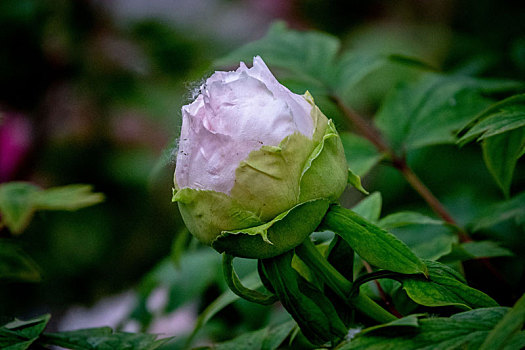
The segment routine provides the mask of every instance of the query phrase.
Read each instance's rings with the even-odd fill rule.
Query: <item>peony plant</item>
[[[174,180],[175,186],[173,201],[177,202],[184,221],[190,232],[202,242],[212,246],[220,252],[226,252],[235,256],[251,258],[269,258],[283,253],[302,243],[309,234],[319,225],[330,205],[339,198],[346,186],[348,170],[341,141],[333,124],[320,110],[309,93],[297,95],[279,83],[258,55],[253,60],[253,65],[250,69],[242,62],[237,70],[229,72],[215,72],[200,88],[200,92],[195,100],[182,108],[182,125]]]
[[[223,268],[226,281],[232,291],[245,299],[262,304],[271,304],[278,299],[294,319],[307,339],[314,344],[336,343],[346,336],[348,324],[341,319],[335,306],[358,310],[378,322],[385,323],[397,319],[367,296],[359,293],[359,284],[354,284],[351,273],[354,251],[375,266],[400,274],[428,274],[427,267],[407,246],[392,235],[336,203],[349,181],[359,187],[358,177],[348,170],[341,140],[332,122],[321,112],[308,92],[303,95],[293,93],[277,81],[261,58],[256,56],[250,69],[242,62],[237,70],[229,72],[215,72],[201,87],[195,100],[182,108],[182,125],[174,181],[173,201],[177,202],[184,221],[190,232],[202,242],[223,253]],[[259,258],[259,277],[270,294],[243,287],[234,270],[232,262],[234,257]],[[319,250],[308,236],[317,229],[334,231],[336,235],[329,246]],[[349,256],[343,274],[328,261],[332,252],[336,257]],[[325,291],[325,286],[333,291],[337,297]]]

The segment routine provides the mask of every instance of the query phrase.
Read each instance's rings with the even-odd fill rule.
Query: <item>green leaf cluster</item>
[[[303,32],[291,30],[281,23],[275,23],[264,38],[235,50],[216,62],[216,66],[234,66],[239,60],[250,61],[253,56],[260,55],[283,83],[297,93],[311,92],[322,110],[336,121],[337,127],[349,126],[354,132],[340,132],[350,173],[349,181],[361,185],[361,178],[370,175],[371,180],[386,165],[398,170],[410,182],[421,181],[410,169],[411,164],[419,164],[434,182],[451,193],[460,192],[462,184],[454,183],[454,173],[470,172],[459,164],[447,174],[446,163],[437,167],[433,159],[423,159],[436,151],[463,152],[462,146],[474,140],[481,142],[481,154],[490,175],[506,199],[495,199],[489,188],[475,211],[462,213],[460,201],[451,216],[431,205],[438,217],[410,202],[381,217],[383,198],[376,191],[357,204],[352,211],[331,205],[319,229],[325,231],[314,249],[331,264],[317,267],[309,260],[316,254],[301,246],[295,249],[299,259],[292,265],[299,275],[328,295],[340,318],[349,326],[355,319],[349,311],[372,309],[366,298],[348,302],[347,296],[363,296],[398,308],[406,317],[383,326],[372,327],[336,348],[421,348],[433,346],[444,349],[479,347],[506,312],[491,296],[469,285],[463,274],[463,262],[473,260],[482,265],[485,258],[496,258],[500,261],[514,261],[516,270],[520,262],[515,252],[520,249],[501,239],[503,229],[524,227],[523,190],[515,184],[523,179],[520,173],[517,177],[518,162],[525,152],[524,83],[516,80],[478,77],[473,65],[448,73],[411,57],[382,51],[349,49],[336,37],[315,31]],[[352,108],[356,93],[369,77],[385,71],[385,67],[400,74],[386,87],[377,87],[380,104],[362,109],[371,118],[360,118]],[[447,317],[425,318],[411,312],[452,313],[462,309],[468,311]],[[401,182],[394,177],[385,180],[387,187],[402,188]],[[520,344],[522,324],[507,346]],[[383,342],[364,342],[381,333]],[[474,323],[479,316],[493,321]],[[394,196],[402,191],[388,188]],[[404,332],[401,336],[393,337],[397,330]],[[392,199],[387,197],[386,204],[391,205]],[[365,177],[364,187],[370,188]],[[357,103],[358,109],[367,105]],[[428,191],[423,185],[418,190]]]
[[[320,32],[299,32],[287,29],[283,23],[279,22],[272,26],[265,37],[233,51],[215,62],[217,66],[232,66],[240,60],[250,61],[253,56],[260,55],[277,73],[281,81],[298,93],[308,90],[313,94],[322,109],[339,123],[345,123],[338,111],[338,105],[352,101],[352,96],[366,77],[388,65],[393,70],[411,69],[415,74],[391,88],[373,119],[373,124],[379,129],[394,153],[401,155],[427,146],[458,143],[463,144],[475,138],[483,142],[486,165],[497,182],[507,196],[516,160],[523,155],[523,114],[525,110],[522,93],[525,87],[522,82],[510,80],[479,78],[459,73],[455,74],[441,73],[429,65],[416,59],[397,54],[386,54],[380,51],[343,50],[343,45],[337,38]],[[355,173],[362,176],[381,160],[388,156],[360,136],[347,134],[343,138],[348,164]],[[507,96],[517,94],[497,103],[498,96]],[[506,140],[514,133],[511,140]],[[498,143],[498,135],[502,136]]]

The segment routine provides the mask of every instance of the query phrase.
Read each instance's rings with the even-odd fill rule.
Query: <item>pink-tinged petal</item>
[[[217,191],[229,194],[235,182],[235,172],[241,161],[247,158],[250,153],[264,145],[276,146],[286,137],[297,132],[312,138],[314,126],[310,113],[312,106],[301,96],[293,93],[279,83],[271,73],[261,58],[257,56],[254,60],[253,67],[248,69],[242,61],[237,71],[225,72],[215,72],[201,87],[201,92],[194,102],[182,108],[183,120],[175,176],[178,187]]]

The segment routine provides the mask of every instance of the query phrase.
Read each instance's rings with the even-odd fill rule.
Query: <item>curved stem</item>
[[[381,285],[378,280],[378,278],[390,278],[395,277],[396,273],[388,271],[379,271],[373,272],[372,268],[368,262],[362,259],[363,264],[368,272],[368,275],[363,275],[359,277],[354,281],[353,291],[359,291],[360,285],[364,283],[368,278],[372,278],[375,285],[381,298],[385,305],[392,314],[399,318],[403,317],[401,313],[397,310],[393,304],[392,305],[391,299],[384,291]]]
[[[307,238],[302,244],[295,248],[297,254],[305,264],[321,277],[330,288],[350,306],[354,307],[378,322],[383,323],[390,322],[398,318],[391,314],[365,295],[361,294],[349,299],[352,288],[352,283],[339,273],[318,251],[314,244]]]

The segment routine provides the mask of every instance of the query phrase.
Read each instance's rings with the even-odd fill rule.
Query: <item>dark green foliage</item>
[[[419,319],[418,326],[402,327],[394,323],[379,328],[361,332],[353,339],[341,345],[338,349],[346,350],[353,349],[405,349],[410,350],[430,348],[444,350],[460,349],[464,348],[473,349],[479,348],[489,333],[509,310],[497,307],[474,310],[454,315],[449,318],[433,318]]]

